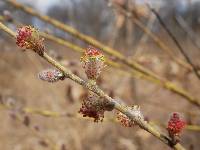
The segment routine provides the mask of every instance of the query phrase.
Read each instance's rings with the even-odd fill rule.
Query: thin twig
[[[191,69],[192,71],[192,67],[187,63],[181,60],[182,59],[177,59],[177,57],[173,54],[171,50],[165,43],[161,41],[159,37],[158,37],[142,23],[140,20],[135,17],[133,13],[128,11],[124,8],[117,4],[110,2],[113,4],[109,6],[113,7],[114,9],[118,9],[118,11],[119,11],[127,17],[132,19],[133,22],[146,34],[162,49],[165,50],[166,53],[178,64],[186,69],[190,71]]]
[[[174,145],[172,141],[169,137],[162,133],[161,133],[147,122],[141,119],[139,121],[137,118],[129,109],[127,109],[119,103],[117,102],[102,91],[98,86],[86,81],[82,79],[60,64],[52,58],[46,53],[45,52],[41,55],[38,56],[40,56],[45,60],[62,72],[66,77],[70,79],[89,90],[95,93],[99,96],[103,98],[109,102],[114,108],[124,114],[132,120],[136,122],[140,127],[153,135],[161,141],[170,147],[172,147],[177,150],[184,150],[185,148],[179,143],[178,143]],[[16,38],[16,34],[15,33],[0,22],[0,28],[2,29],[14,38]]]
[[[143,34],[139,41],[137,45],[134,49],[135,49],[134,52],[134,54],[131,59],[133,59],[133,60],[142,52],[140,51],[139,50],[140,46],[142,46],[148,39],[148,34]],[[147,21],[146,29],[147,27],[150,31],[151,30],[154,24],[155,20],[155,16],[151,15],[149,18],[148,23]]]
[[[178,15],[177,16],[176,14],[175,19],[177,23],[181,28],[188,36],[190,40],[199,51],[200,51],[200,44],[197,40],[197,37],[194,32],[188,25],[184,19],[184,18]]]
[[[152,8],[149,4],[148,7],[157,18],[160,23],[165,30],[177,46],[180,52],[184,57],[187,62],[191,65],[194,72],[198,79],[200,80],[200,73],[199,75],[198,70],[195,66],[192,61],[184,50],[180,43],[178,41],[174,34],[172,33],[163,20],[154,8]]]

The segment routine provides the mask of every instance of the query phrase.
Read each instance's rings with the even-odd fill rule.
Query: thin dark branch
[[[184,17],[182,17],[178,15],[176,15],[175,18],[175,20],[177,23],[181,28],[188,36],[191,41],[198,50],[200,50],[200,44],[197,40],[197,38],[194,32],[188,25],[183,18]]]
[[[199,75],[198,70],[189,57],[184,50],[181,45],[178,41],[174,34],[172,33],[163,20],[154,8],[153,8],[149,5],[147,4],[148,7],[151,11],[157,18],[162,27],[163,27],[168,34],[177,46],[179,50],[184,57],[187,62],[191,65],[194,72],[198,79],[200,80],[200,73]]]

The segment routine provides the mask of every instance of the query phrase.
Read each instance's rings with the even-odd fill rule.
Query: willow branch
[[[127,69],[125,72],[123,65],[120,64],[115,62],[108,59],[107,58],[107,63],[112,66],[116,68],[121,70],[123,73],[128,74],[126,73],[130,74],[133,77],[140,79],[143,79],[154,83],[164,87],[164,88],[169,90],[174,93],[185,98],[190,102],[193,104],[194,104],[199,107],[200,105],[199,100],[189,94],[188,92],[181,88],[176,86],[176,85],[171,82],[167,81],[168,80],[163,81],[157,80],[145,75],[140,72],[134,70],[130,70],[127,72]],[[41,33],[41,35],[47,39],[51,40],[59,44],[67,47],[71,49],[79,52],[83,52],[84,50],[84,49],[72,43],[62,39],[56,37],[48,34],[46,33]]]
[[[164,143],[170,147],[172,147],[177,150],[184,150],[185,148],[179,143],[178,143],[174,145],[172,140],[167,136],[165,134],[161,133],[156,129],[144,120],[140,119],[139,121],[137,118],[129,109],[127,109],[119,103],[114,100],[114,99],[110,97],[96,85],[93,84],[82,79],[63,66],[52,58],[46,53],[45,52],[41,55],[38,55],[41,57],[63,73],[64,74],[66,78],[68,78],[72,80],[78,84],[89,90],[93,92],[99,96],[106,100],[111,104],[109,105],[113,105],[113,108],[119,111],[125,115],[129,118],[137,123],[140,127],[140,128],[145,130],[150,133]],[[1,22],[0,24],[0,28],[2,29],[14,38],[16,38],[16,34],[4,25]]]
[[[174,93],[185,98],[190,102],[193,104],[194,104],[199,107],[200,107],[200,105],[199,100],[190,95],[188,92],[181,88],[176,86],[176,85],[171,82],[167,81],[168,80],[163,81],[155,79],[152,78],[148,76],[143,74],[140,72],[133,70],[124,70],[124,66],[116,62],[112,61],[108,59],[107,58],[107,63],[113,67],[114,67],[121,70],[123,73],[127,74],[127,73],[131,75],[131,76],[139,79],[143,79],[155,83],[153,84],[157,84]],[[59,44],[67,47],[78,52],[83,52],[84,50],[84,49],[72,43],[62,39],[56,37],[48,34],[46,33],[41,33],[41,35],[47,39],[51,40]]]
[[[200,103],[198,99],[193,97],[184,90],[178,87],[172,83],[150,71],[137,63],[138,62],[134,62],[127,60],[125,56],[115,50],[112,49],[104,45],[98,41],[90,37],[80,33],[76,30],[75,29],[60,22],[47,16],[45,16],[41,15],[32,9],[28,7],[22,5],[12,0],[8,0],[6,1],[17,8],[22,10],[30,14],[39,18],[44,21],[49,23],[62,30],[90,44],[95,46],[95,47],[99,48],[106,53],[117,58],[119,60],[125,65],[137,70],[137,72],[135,71],[130,71],[135,73],[138,77],[146,79],[153,82],[161,85],[165,88],[183,97],[191,103],[199,107],[200,107]],[[151,34],[150,31],[145,28],[142,24],[133,18],[134,22],[139,26],[145,30],[145,33],[147,33]],[[154,38],[154,40],[161,44],[159,46],[167,48],[162,44],[164,43],[160,43],[158,38]],[[128,15],[126,16],[133,17],[129,15]]]

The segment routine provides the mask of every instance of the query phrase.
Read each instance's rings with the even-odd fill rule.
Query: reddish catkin
[[[88,79],[92,80],[96,80],[99,76],[101,72],[101,70],[105,67],[104,62],[105,62],[105,58],[103,54],[98,50],[95,48],[91,46],[89,46],[86,50],[84,54],[81,58],[81,61],[83,65],[83,67],[85,70],[86,76],[87,74]]]
[[[120,112],[117,112],[117,117],[116,117],[118,121],[122,124],[122,126],[128,127],[132,127],[136,124],[135,123],[134,121],[129,119],[126,115]],[[134,115],[136,120],[144,120],[144,116],[142,114],[140,110],[140,107],[136,105],[134,106],[130,106],[132,107],[126,106],[124,106],[125,108],[130,110],[133,115]]]
[[[45,48],[43,42],[44,39],[42,38],[40,38],[39,31],[36,29],[30,26],[24,26],[19,28],[18,27],[16,39],[16,44],[20,47],[24,49],[30,49],[36,52],[37,53],[41,56],[43,55]]]
[[[99,96],[95,94],[90,92],[88,96],[84,99],[83,99],[82,103],[82,107],[80,108],[79,113],[80,113],[84,116],[82,117],[87,117],[94,118],[94,122],[103,121],[104,115],[105,110],[106,112],[106,102],[104,100],[100,99],[100,97]]]
[[[181,118],[179,114],[175,112],[170,116],[170,119],[169,119],[167,128],[169,135],[173,140],[175,143],[179,142],[180,140],[180,134],[184,128],[186,124],[186,122],[182,119]]]
[[[132,121],[125,115],[120,112],[117,112],[117,119],[121,124],[122,126],[127,127],[133,127],[135,125],[134,121]]]

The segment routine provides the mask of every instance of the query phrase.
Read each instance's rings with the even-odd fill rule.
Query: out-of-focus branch
[[[137,45],[134,50],[134,56],[133,54],[132,59],[135,59],[140,53],[141,55],[141,50],[139,51],[140,46],[142,46],[148,39],[148,35],[147,34],[143,34],[141,38],[140,39],[139,43]],[[148,21],[146,27],[147,28],[150,30],[151,30],[154,24],[156,18],[154,17],[156,16],[150,15],[150,18],[149,16]]]
[[[157,80],[157,77],[152,77],[152,76],[148,74],[144,74],[143,72],[132,69],[132,70],[128,71],[131,72],[132,76],[140,79],[144,79],[159,85],[175,93],[184,98],[192,104],[196,105],[196,106],[200,107],[200,101],[196,98],[192,96],[186,91],[183,89],[178,87],[174,84],[172,82],[168,81],[165,79],[158,79],[162,77],[159,77]],[[48,34],[46,33],[41,33],[41,35],[47,39],[48,39],[64,46],[66,46],[76,51],[81,52],[83,51],[83,48],[81,48],[78,46],[67,41],[56,37]],[[107,60],[108,64],[121,70],[125,73],[124,68],[124,66],[118,63],[111,61]],[[23,6],[21,6],[25,9],[29,9],[28,10],[30,9]],[[113,56],[117,57],[118,58],[114,53]],[[137,66],[140,66],[138,63]],[[33,11],[32,9],[31,13]],[[46,16],[41,16],[44,17]],[[104,50],[106,49],[101,49]]]
[[[139,20],[135,17],[134,16],[132,13],[133,12],[130,12],[120,6],[120,5],[110,2],[112,4],[108,6],[110,6],[119,11],[129,18],[131,18],[134,23],[146,34],[162,49],[173,59],[176,63],[188,70],[192,70],[192,68],[189,64],[185,62],[180,59],[176,59],[178,58],[173,54],[171,49],[164,43],[153,33]]]
[[[88,118],[83,118],[80,114],[76,113],[63,112],[61,113],[62,112],[50,111],[52,110],[37,109],[28,107],[24,107],[23,109],[22,107],[20,111],[25,113],[26,114],[37,115],[45,117],[56,118],[64,118],[62,117],[70,118],[83,119],[87,119],[91,120]],[[188,130],[200,132],[200,126],[198,125],[187,125],[186,128]],[[0,109],[5,110],[10,110],[14,109],[14,108],[6,106],[7,105],[0,104]],[[104,120],[110,122],[114,122],[114,123],[118,122],[118,120],[111,118],[104,118]],[[155,121],[150,121],[151,125],[152,124],[160,125],[165,128],[165,125],[160,123],[161,122]]]
[[[108,59],[107,58],[107,63],[112,66],[121,70],[122,70],[122,72],[126,74],[128,73],[132,75],[132,77],[136,77],[135,78],[147,80],[154,83],[164,87],[165,88],[185,98],[191,102],[192,103],[198,103],[194,105],[200,106],[199,100],[193,97],[188,93],[184,90],[178,87],[172,83],[168,81],[161,81],[150,78],[150,77],[143,74],[139,72],[132,70],[128,70],[130,71],[124,70],[124,66],[116,62],[112,61]],[[85,50],[84,49],[65,40],[61,39],[58,38],[53,36],[46,33],[41,33],[41,35],[47,39],[51,40],[55,42],[64,46],[66,46],[71,49],[77,51],[81,52]]]
[[[93,84],[82,79],[60,64],[48,55],[47,53],[43,52],[41,55],[40,51],[41,52],[40,50],[38,53],[40,57],[41,57],[55,67],[62,72],[65,77],[70,79],[87,89],[93,92],[102,98],[108,101],[109,104],[113,106],[113,108],[119,111],[125,115],[133,121],[134,121],[143,129],[150,133],[164,143],[170,147],[171,147],[177,150],[184,150],[185,148],[179,143],[178,143],[174,145],[172,139],[171,139],[167,136],[165,134],[161,133],[143,119],[138,119],[137,116],[128,109],[110,97],[105,93],[95,84]],[[16,38],[16,36],[14,32],[1,23],[0,24],[0,28],[2,29],[10,35],[11,37]]]
[[[156,74],[140,65],[136,62],[134,62],[127,60],[127,58],[117,51],[105,45],[93,38],[89,36],[85,35],[81,33],[75,29],[54,19],[49,17],[49,16],[42,15],[38,13],[32,9],[28,7],[24,6],[20,4],[15,1],[11,0],[6,0],[6,2],[7,2],[13,6],[34,16],[37,17],[42,20],[70,34],[79,39],[96,47],[100,49],[106,53],[117,58],[119,60],[126,65],[152,78],[159,79],[163,79]]]
[[[176,14],[175,19],[177,23],[181,28],[188,36],[190,40],[194,45],[194,47],[195,45],[197,49],[200,50],[200,44],[197,40],[197,37],[194,32],[188,25],[186,21],[185,22],[184,18],[178,15],[177,16]]]
[[[129,72],[132,76],[140,79],[144,79],[152,82],[156,84],[158,84],[171,91],[181,96],[182,96],[187,99],[192,99],[196,101],[194,97],[190,96],[187,92],[180,88],[176,86],[172,83],[168,81],[164,82],[160,82],[154,79],[150,78],[139,72],[132,70],[131,72],[131,70],[127,72],[128,71],[125,71],[123,66],[121,64],[111,61],[108,59],[107,58],[107,63],[112,66],[121,70],[122,70],[123,73],[127,74]],[[72,49],[73,50],[82,52],[84,49],[78,46],[66,41],[53,36],[46,33],[41,33],[41,35],[47,39],[51,40],[57,43]],[[198,100],[197,101],[198,103]]]
[[[177,46],[180,52],[184,57],[185,59],[188,63],[189,64],[191,65],[194,72],[198,79],[200,80],[200,74],[198,73],[198,69],[196,67],[193,63],[192,61],[184,50],[180,43],[178,41],[174,34],[172,33],[163,20],[160,16],[156,11],[156,10],[149,5],[148,6],[148,7],[151,11],[157,18],[161,25],[165,30]]]

